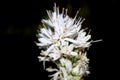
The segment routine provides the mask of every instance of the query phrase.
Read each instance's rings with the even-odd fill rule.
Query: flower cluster
[[[51,72],[55,71],[56,72],[52,75],[49,76],[52,77],[51,80],[82,80],[84,76],[85,76],[90,73],[88,69],[88,66],[89,60],[87,57],[87,53],[86,48],[89,48],[91,44],[91,40],[90,42],[91,35],[86,33],[85,30],[86,29],[81,29],[82,22],[86,19],[84,19],[80,18],[76,19],[77,17],[78,11],[74,18],[70,18],[67,14],[67,9],[65,9],[63,8],[61,13],[59,12],[59,8],[55,6],[57,5],[55,4],[53,13],[52,11],[47,11],[47,12],[49,19],[47,20],[43,19],[42,22],[44,27],[41,28],[39,33],[38,34],[38,39],[39,43],[36,43],[39,48],[42,48],[39,58],[39,61],[43,61],[43,63],[45,63],[45,61],[49,61],[53,62],[58,66],[55,69],[50,67],[49,68],[45,68],[45,64],[44,64],[44,68],[48,71]]]

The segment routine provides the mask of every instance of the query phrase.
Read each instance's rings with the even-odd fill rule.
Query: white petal
[[[56,21],[56,12],[54,12],[52,13],[53,17],[52,16],[53,21]]]
[[[78,42],[74,40],[69,38],[65,38],[64,40],[71,42],[75,44],[78,44]]]
[[[66,69],[69,73],[72,69],[72,62],[68,60],[67,59],[65,63]]]
[[[66,79],[68,75],[66,69],[64,67],[60,67],[61,70],[63,74],[65,80],[66,80],[65,77]]]
[[[68,45],[68,41],[67,43],[66,41],[62,39],[61,42],[62,47],[63,46],[67,46]]]
[[[43,52],[42,50],[40,54],[44,56],[47,56],[48,54],[48,52],[44,51]]]
[[[59,19],[60,23],[59,24],[64,30],[65,25],[63,20],[63,16],[64,15],[60,14]]]
[[[79,73],[81,75],[85,73],[85,72],[84,68],[80,68]]]
[[[50,26],[51,27],[53,27],[53,25],[51,21],[50,20],[46,20],[44,19],[43,18],[42,23],[44,23]]]
[[[45,57],[38,56],[40,62],[41,61],[49,61],[49,59]]]
[[[79,39],[80,38],[83,38],[86,34],[87,33],[82,31],[84,30],[81,30],[78,34]]]
[[[90,42],[85,42],[87,43],[81,43],[80,42],[79,47],[89,47],[90,46]]]
[[[48,56],[52,58],[54,59],[52,60],[56,60],[60,58],[60,54],[54,53],[50,53]]]
[[[52,60],[56,60],[57,58],[56,59],[56,54],[54,53],[50,53],[49,56],[50,57],[54,59]]]
[[[77,56],[78,54],[75,52],[74,52],[69,53],[73,56]]]
[[[48,29],[50,36],[52,36],[52,32],[50,28],[48,28]]]
[[[37,43],[35,44],[40,47],[46,46],[49,46],[49,44]]]
[[[49,39],[45,38],[40,38],[38,39],[41,43],[50,44],[52,43]]]
[[[81,25],[79,25],[76,29],[77,33],[81,28]]]
[[[78,75],[79,73],[79,65],[77,65],[77,66],[73,68],[72,72],[74,75]]]
[[[41,32],[47,36],[49,38],[51,38],[50,33],[49,35],[48,29],[47,31],[44,27],[43,29],[42,27]]]
[[[61,73],[57,72],[55,74],[51,75],[49,75],[49,77],[53,77],[53,78],[49,80],[58,80],[58,75]]]
[[[64,23],[69,20],[69,17],[66,15],[64,19]]]
[[[56,74],[55,72],[54,79],[54,80],[58,80],[58,78],[59,72],[57,72]]]
[[[76,32],[68,32],[63,36],[67,37],[71,37],[74,38],[74,35],[76,35]]]
[[[46,36],[40,33],[39,34],[38,33],[39,37],[46,37]]]
[[[40,61],[46,60],[45,59],[45,57],[38,56],[39,60]]]
[[[70,19],[67,21],[66,27],[69,29],[72,25],[73,25],[74,21]]]
[[[86,42],[91,38],[91,35],[88,35],[82,39]]]
[[[82,32],[80,36],[79,34],[79,37],[84,37],[86,34],[86,32]]]
[[[47,68],[46,70],[49,72],[58,71],[58,69]]]
[[[61,61],[60,62],[62,66],[65,66],[65,59],[63,58],[59,60]]]
[[[47,50],[46,52],[48,53],[54,49],[54,45],[51,45]]]
[[[60,28],[57,23],[54,23],[55,29],[55,34],[60,34]]]
[[[73,43],[72,45],[71,43],[68,48],[71,52],[72,51],[74,47]]]

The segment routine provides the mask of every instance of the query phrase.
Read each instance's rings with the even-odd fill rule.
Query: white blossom
[[[78,75],[79,73],[79,71],[80,67],[79,69],[80,65],[77,65],[77,66],[73,68],[72,73],[74,75]]]
[[[89,48],[91,44],[90,38],[91,40],[91,35],[84,31],[86,30],[81,28],[82,24],[85,19],[81,18],[77,18],[78,12],[79,12],[78,10],[74,18],[69,17],[67,14],[67,9],[64,9],[63,7],[61,14],[58,7],[56,7],[56,3],[52,11],[48,10],[47,11],[48,17],[47,21],[46,19],[42,19],[42,28],[40,28],[40,32],[38,34],[38,40],[39,42],[35,44],[40,47],[38,48],[44,49],[40,51],[39,61],[43,61],[44,63],[44,69],[45,67],[45,61],[51,61],[57,65],[57,67],[56,69],[50,68],[46,68],[47,71],[50,72],[56,71],[56,73],[52,75],[48,75],[53,78],[50,80],[83,80],[80,78],[82,78],[84,74],[89,74],[88,67],[89,60],[87,57],[87,53],[85,50],[85,48]]]
[[[61,60],[60,58],[60,62],[62,66],[65,66],[67,72],[70,72],[72,69],[72,62],[70,60],[62,58]]]
[[[67,42],[65,43],[63,43],[65,44],[61,46],[61,53],[68,55],[77,56],[79,54],[73,51],[73,50],[75,46],[72,44],[68,45],[70,44]]]

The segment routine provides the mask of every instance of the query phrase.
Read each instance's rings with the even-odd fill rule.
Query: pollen
[[[53,39],[53,43],[55,44],[58,43],[58,39]]]

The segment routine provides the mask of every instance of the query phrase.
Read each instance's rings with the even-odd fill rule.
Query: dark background
[[[99,80],[104,80],[104,78],[109,78],[110,75],[108,77],[107,74],[112,74],[112,70],[115,71],[111,68],[107,69],[112,65],[117,65],[113,60],[116,54],[115,50],[112,49],[117,49],[115,45],[119,40],[118,41],[119,28],[118,30],[119,24],[119,12],[120,8],[119,4],[117,0],[111,0],[107,1],[99,0],[94,1],[92,0],[46,0],[33,1],[35,0],[27,1],[23,1],[19,0],[21,1],[1,1],[0,4],[0,54],[1,64],[0,62],[1,69],[0,73],[2,74],[3,79],[0,80],[5,80],[6,78],[14,80],[23,79],[21,80],[26,79],[26,80],[30,79],[35,80],[48,80],[48,76],[47,78],[48,73],[43,70],[42,63],[39,63],[37,57],[38,56],[40,51],[36,45],[35,45],[34,41],[38,41],[37,40],[36,36],[38,27],[41,22],[41,19],[46,17],[47,16],[46,11],[46,9],[51,9],[52,11],[54,4],[55,1],[59,7],[60,5],[60,9],[63,7],[68,9],[68,14],[73,17],[78,9],[81,8],[79,16],[83,16],[86,19],[83,24],[83,28],[87,27],[92,30],[91,31],[92,39],[94,40],[103,39],[103,41],[102,42],[94,43],[93,44],[88,52],[88,56],[90,59],[90,68],[91,74],[84,80],[96,80],[101,79]],[[111,65],[109,67],[107,66],[109,61]],[[114,63],[111,62],[113,61]]]

